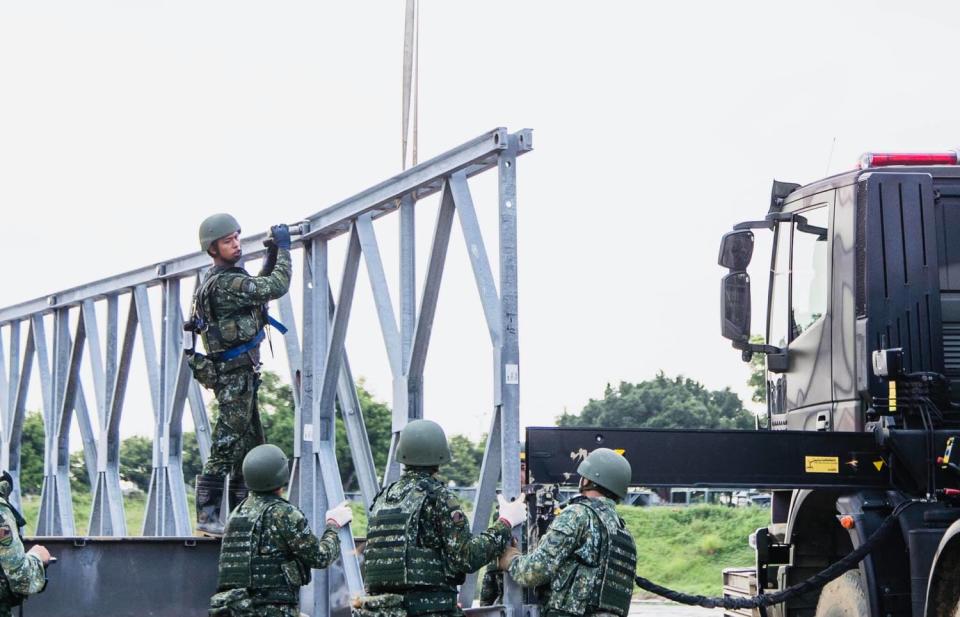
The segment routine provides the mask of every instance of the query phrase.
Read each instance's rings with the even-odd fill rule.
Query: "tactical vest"
[[[403,593],[419,588],[449,588],[457,583],[447,576],[444,565],[444,559],[440,549],[422,546],[418,539],[421,513],[425,503],[435,495],[429,480],[424,479],[403,494],[390,497],[390,488],[383,492],[372,507],[368,525],[367,542],[365,549],[364,578],[371,593]]]
[[[259,495],[257,501],[250,506],[251,498],[246,499],[234,512],[229,519],[222,542],[218,574],[218,591],[238,588],[248,588],[258,601],[265,604],[297,604],[299,600],[299,585],[292,584],[285,573],[293,560],[286,560],[282,554],[261,554],[260,549],[262,537],[262,520],[267,511],[273,507],[285,503],[279,498],[265,498]],[[308,580],[298,582],[306,584]]]
[[[555,577],[551,586],[551,593],[546,605],[547,612],[556,612],[587,615],[598,612],[607,612],[623,617],[628,615],[634,584],[637,557],[635,544],[622,519],[596,500],[579,496],[571,502],[585,506],[596,519],[601,535],[599,559],[596,564],[587,563],[575,552],[577,563],[568,576]],[[575,583],[587,597],[581,597],[568,588]]]
[[[265,305],[246,307],[235,312],[223,315],[215,314],[212,307],[212,296],[218,279],[225,274],[247,274],[243,268],[234,267],[209,274],[197,290],[194,300],[194,322],[200,329],[200,334],[208,355],[214,357],[228,350],[253,341],[260,335],[267,322]],[[241,294],[245,276],[235,276],[229,282],[229,289]]]

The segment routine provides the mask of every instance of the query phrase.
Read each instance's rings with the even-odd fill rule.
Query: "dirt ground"
[[[723,613],[722,609],[707,609],[699,607],[693,607],[669,602],[649,601],[636,601],[631,604],[630,615],[632,617],[722,617]]]

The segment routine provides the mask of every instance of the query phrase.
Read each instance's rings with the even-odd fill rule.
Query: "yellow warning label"
[[[882,459],[873,462],[873,464],[877,470],[877,471],[881,471],[885,463],[886,462]]]
[[[890,381],[888,391],[889,401],[888,405],[889,411],[893,412],[897,411],[897,389],[895,381]]]
[[[813,456],[805,456],[805,472],[810,473],[839,473],[839,457]]]
[[[613,450],[619,455],[623,456],[625,452],[625,449],[619,448]]]

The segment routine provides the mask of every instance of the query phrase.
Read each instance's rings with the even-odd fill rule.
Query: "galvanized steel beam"
[[[498,166],[498,155],[507,147],[508,131],[501,127],[484,134],[449,151],[398,174],[392,178],[307,218],[311,231],[300,239],[295,244],[317,235],[329,238],[348,231],[353,220],[362,214],[369,213],[376,218],[397,209],[399,200],[409,195],[418,200],[438,192],[442,187],[444,178],[460,170],[468,177]],[[120,289],[127,289],[142,285],[157,285],[162,279],[183,277],[209,266],[209,255],[197,252],[49,295],[0,309],[0,324],[22,319],[34,314],[47,314],[58,308],[75,305],[86,299],[104,297]],[[243,239],[243,253],[249,257],[260,257],[265,251],[262,243],[267,234],[262,233]],[[532,134],[528,128],[516,134],[522,136]],[[529,138],[521,143],[531,143]],[[527,145],[523,151],[532,149]]]
[[[290,327],[284,338],[295,405],[294,465],[289,492],[316,531],[324,527],[323,512],[344,496],[336,455],[334,413],[339,404],[364,502],[369,506],[380,486],[345,345],[360,260],[364,259],[393,379],[393,439],[383,483],[396,479],[400,468],[392,461],[397,435],[410,419],[423,417],[423,376],[454,217],[459,217],[494,354],[494,409],[474,510],[473,530],[485,529],[499,480],[507,497],[519,495],[519,357],[517,340],[515,156],[532,149],[530,130],[510,134],[500,127],[305,219],[305,232],[293,244],[303,255],[300,333],[296,309],[289,295],[279,299],[280,318]],[[69,430],[76,417],[94,497],[88,532],[99,535],[126,535],[120,480],[120,425],[137,334],[141,337],[154,428],[152,470],[143,534],[158,536],[188,536],[192,529],[182,468],[182,415],[189,403],[202,460],[208,459],[211,432],[200,388],[192,378],[182,352],[181,281],[191,278],[195,288],[210,261],[206,254],[194,253],[1,309],[0,327],[8,336],[0,339],[0,462],[17,476],[23,420],[31,380],[39,380],[46,437],[43,485],[38,533],[71,536],[74,526],[69,480]],[[499,177],[499,291],[493,273],[467,179],[494,167]],[[442,193],[419,305],[417,301],[415,222],[417,201],[438,192]],[[399,282],[395,312],[374,225],[376,218],[399,209]],[[328,571],[317,571],[312,585],[303,591],[303,610],[314,617],[329,616],[331,581]],[[329,239],[349,231],[347,254],[336,301],[331,294],[327,255]],[[346,528],[340,532],[345,583],[353,596],[363,591],[353,537]],[[262,234],[243,239],[246,259],[263,256]],[[88,408],[80,375],[82,365],[92,385],[96,421]],[[161,321],[157,332],[152,315],[150,288],[159,288]],[[517,588],[508,583],[505,612],[519,613]],[[124,332],[120,338],[119,298],[130,298]],[[463,587],[464,604],[469,607],[475,578]],[[53,323],[52,350],[44,329],[47,319]],[[21,327],[29,326],[25,344],[21,344]],[[69,321],[75,312],[78,320],[72,335]],[[105,313],[105,332],[97,321]]]

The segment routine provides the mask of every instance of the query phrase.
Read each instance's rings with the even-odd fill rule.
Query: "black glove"
[[[289,250],[291,243],[291,237],[289,229],[286,224],[278,224],[280,225],[275,225],[270,228],[270,237],[277,248],[287,250]]]

